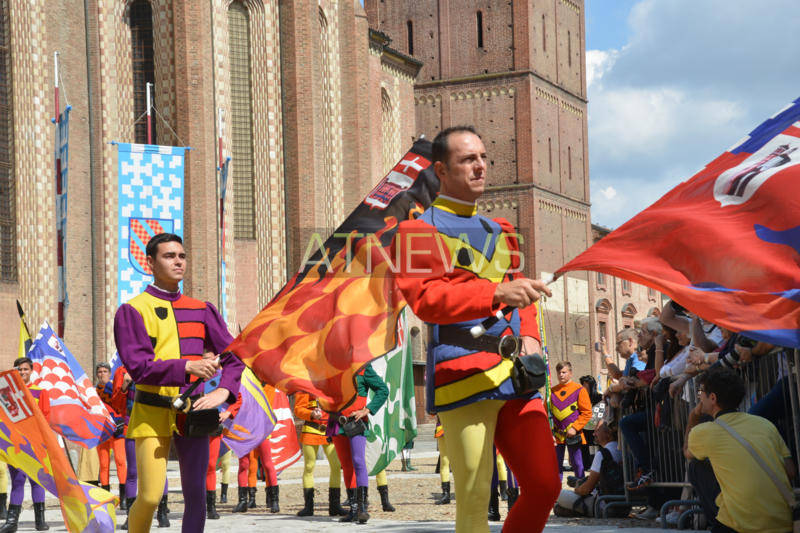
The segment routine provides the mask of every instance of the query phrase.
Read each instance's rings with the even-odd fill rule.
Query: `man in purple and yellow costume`
[[[184,277],[187,261],[181,238],[173,234],[162,233],[155,236],[146,244],[147,263],[153,273],[154,283],[117,310],[114,327],[116,346],[124,365],[137,386],[127,436],[135,440],[136,460],[139,473],[138,496],[129,512],[128,530],[134,533],[149,532],[153,515],[162,497],[165,480],[170,442],[174,442],[179,461],[183,495],[185,503],[182,527],[184,533],[203,531],[206,518],[205,477],[209,454],[209,437],[189,437],[181,435],[172,401],[196,379],[210,379],[221,365],[222,371],[219,387],[207,395],[190,398],[192,410],[214,409],[223,403],[236,402],[243,363],[231,352],[222,353],[232,340],[221,316],[212,304],[190,298],[180,293],[179,284]],[[202,358],[205,351],[221,354],[219,358]]]
[[[566,447],[569,452],[569,462],[572,467],[576,477],[582,478],[584,474],[581,445],[586,443],[582,430],[592,417],[592,406],[588,393],[584,387],[572,380],[572,364],[566,360],[558,363],[556,367],[559,383],[551,389],[550,409],[554,430],[553,434],[556,442],[556,453],[560,478],[563,473],[563,459]]]

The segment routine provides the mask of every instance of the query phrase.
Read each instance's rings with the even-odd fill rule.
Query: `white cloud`
[[[800,49],[800,10],[796,9],[796,0],[770,0],[768,8],[756,3],[721,0],[643,0],[632,8],[628,21],[632,31],[630,41],[617,49],[586,51],[588,97],[589,147],[593,221],[612,228],[620,225],[709,162],[788,102],[800,96],[800,71],[791,67],[791,51]]]

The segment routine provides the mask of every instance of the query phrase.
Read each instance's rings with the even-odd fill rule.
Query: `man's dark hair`
[[[96,365],[95,374],[100,368],[104,368],[110,371],[111,371],[111,366],[109,363],[105,362],[101,362]]]
[[[161,233],[152,237],[148,242],[146,246],[146,255],[155,258],[157,253],[158,245],[162,243],[171,242],[178,242],[179,244],[183,244],[182,238],[176,234],[170,233]]]
[[[565,367],[567,367],[571,370],[572,370],[572,366],[570,362],[568,361],[562,361],[557,364],[556,367],[557,372],[558,372]]]
[[[705,373],[698,377],[698,382],[703,388],[706,395],[715,394],[717,403],[720,408],[724,410],[730,410],[737,409],[745,395],[746,392],[744,383],[741,377],[735,372],[727,368],[721,367],[712,367]]]
[[[446,162],[449,152],[448,138],[451,134],[469,132],[481,138],[480,134],[476,130],[473,125],[462,125],[460,126],[454,126],[446,128],[437,134],[432,143],[432,158],[433,162]]]
[[[32,361],[30,358],[26,357],[20,357],[15,360],[12,367],[16,368],[22,364],[27,363],[32,368],[33,366]]]

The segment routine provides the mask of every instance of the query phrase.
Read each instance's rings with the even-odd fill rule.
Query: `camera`
[[[738,335],[735,344],[743,347],[752,349],[757,345],[757,341],[740,335]]]
[[[576,488],[578,486],[582,484],[586,481],[586,477],[578,477],[573,475],[569,475],[568,477],[567,475],[567,485],[572,488]]]

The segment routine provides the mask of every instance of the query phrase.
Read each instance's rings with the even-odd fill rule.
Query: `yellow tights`
[[[302,479],[304,489],[314,488],[314,478],[313,474],[319,445],[314,445],[302,444],[302,450],[304,461],[304,469]],[[329,480],[329,488],[341,488],[341,466],[333,444],[329,443],[321,446],[328,460],[330,469]]]
[[[167,471],[167,462],[170,446],[171,437],[146,437],[135,439],[135,446],[138,474],[138,495],[133,505],[129,511],[128,533],[149,533],[153,516],[164,493]]]
[[[438,438],[438,443],[440,459],[439,458],[440,466],[440,475],[442,483],[450,483],[450,465],[447,453],[446,443],[444,435]]]
[[[455,491],[458,496],[456,503],[456,533],[489,532],[487,512],[494,461],[492,449],[498,414],[505,402],[500,400],[484,400],[438,413],[447,439],[447,451],[455,477]]]

